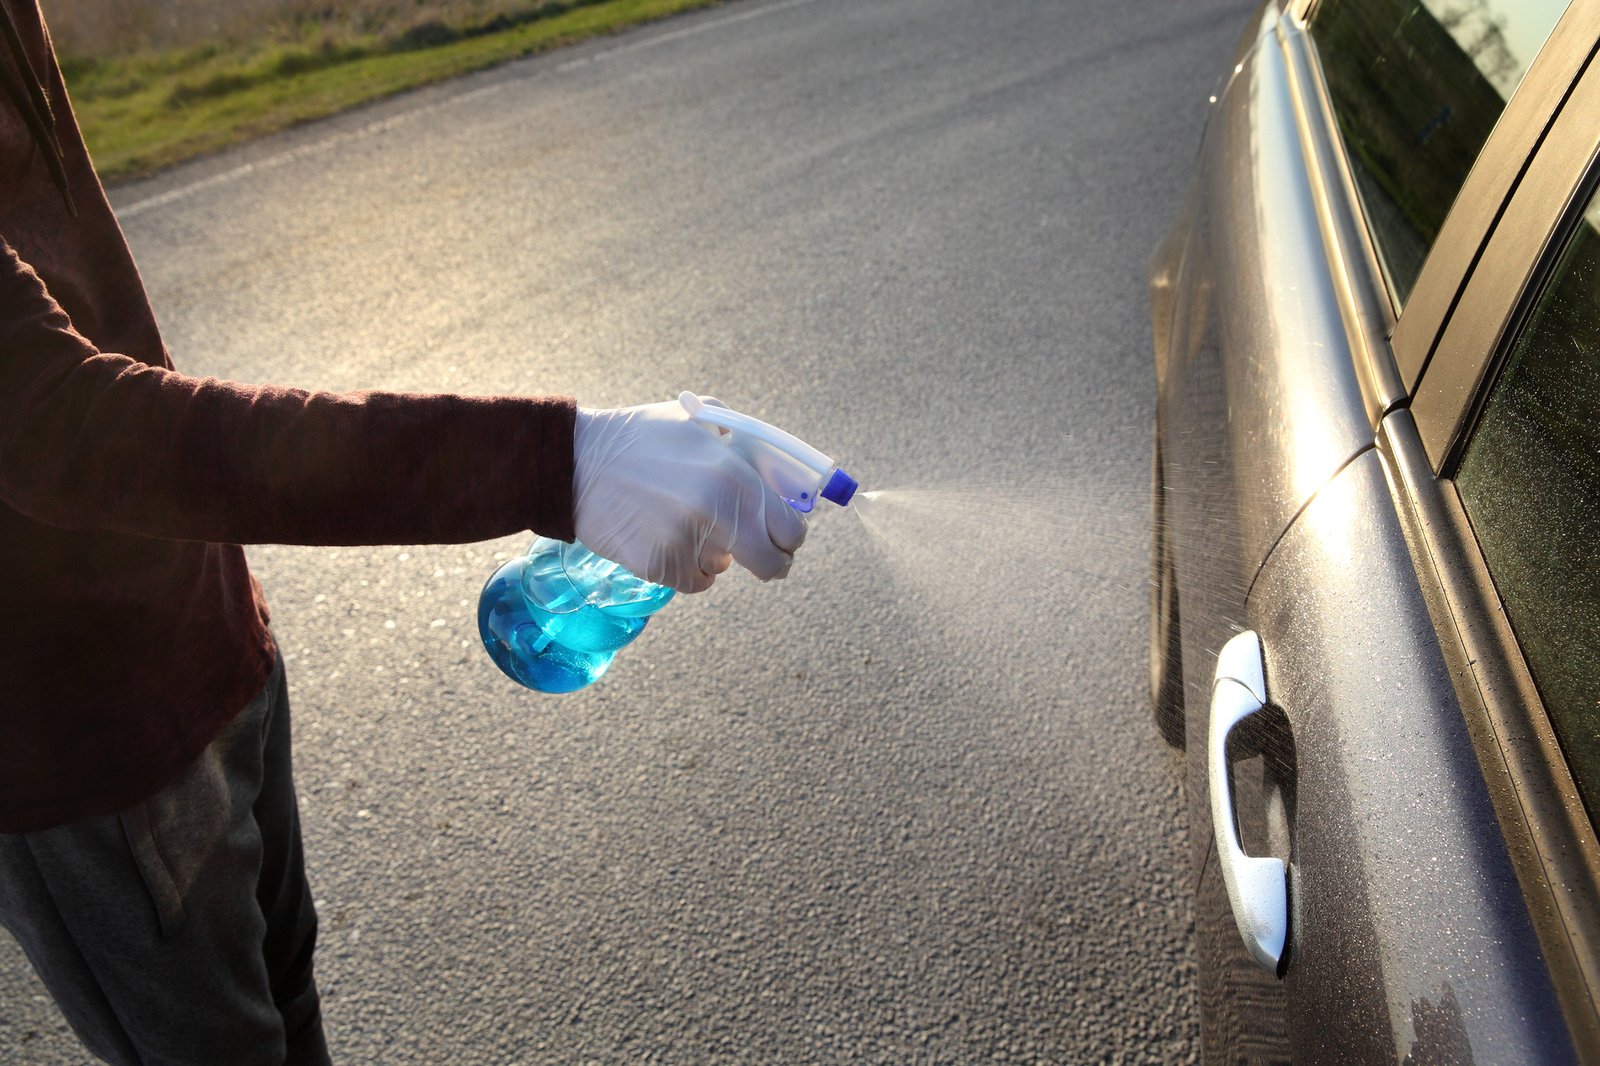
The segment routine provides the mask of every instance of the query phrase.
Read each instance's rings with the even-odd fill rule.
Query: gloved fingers
[[[736,561],[760,580],[767,581],[787,576],[793,555],[775,543],[768,529],[769,521],[767,515],[776,510],[791,510],[783,500],[755,478],[754,490],[745,497],[737,519],[726,530],[729,550]]]
[[[804,541],[808,531],[808,526],[804,516],[779,498],[775,507],[769,497],[765,511],[765,525],[769,538],[775,547],[792,557]],[[768,497],[776,496],[769,492]]]
[[[698,558],[698,553],[686,554],[681,551],[672,551],[665,545],[657,545],[653,552],[654,562],[650,573],[642,575],[646,580],[669,586],[681,593],[694,594],[708,590],[715,581],[716,574],[703,569]]]
[[[715,575],[698,570],[693,573],[684,575],[683,580],[672,582],[660,582],[665,584],[669,584],[679,592],[692,595],[709,590],[715,581]]]
[[[761,581],[768,581],[785,577],[792,563],[792,556],[775,548],[763,533],[758,538],[748,538],[742,543],[735,544],[732,553],[734,559]]]
[[[701,572],[713,580],[731,567],[733,560],[729,547],[732,533],[737,527],[737,506],[731,508],[723,501],[718,501],[716,511],[698,532],[694,557]],[[723,512],[732,510],[731,523],[722,520]]]
[[[698,564],[701,571],[713,579],[728,570],[734,561],[731,553],[727,550],[715,547],[708,543],[699,555]]]

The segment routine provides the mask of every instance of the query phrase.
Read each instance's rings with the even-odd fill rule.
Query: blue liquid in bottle
[[[671,599],[674,590],[642,580],[624,568],[589,551],[581,544],[538,538],[526,556],[511,560],[493,574],[479,598],[479,631],[489,656],[509,677],[528,688],[547,693],[571,692],[589,685],[606,673],[617,650],[638,636],[651,616]]]

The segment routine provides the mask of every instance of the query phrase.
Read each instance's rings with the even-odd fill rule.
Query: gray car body
[[[1157,715],[1179,716],[1168,729],[1181,741],[1194,874],[1203,1040],[1207,1061],[1569,1062],[1593,1056],[1595,1024],[1582,931],[1584,897],[1557,900],[1532,791],[1544,786],[1517,772],[1518,736],[1471,630],[1500,624],[1478,568],[1451,535],[1453,511],[1441,448],[1425,439],[1445,419],[1411,407],[1447,371],[1408,359],[1401,342],[1435,348],[1470,325],[1449,313],[1481,256],[1515,184],[1534,134],[1498,128],[1489,146],[1509,159],[1474,171],[1397,331],[1319,81],[1316,54],[1294,5],[1265,4],[1216,90],[1189,199],[1150,267],[1158,391],[1153,658],[1157,676],[1182,674]],[[1275,853],[1289,863],[1289,940],[1280,975],[1266,973],[1246,952],[1221,881],[1208,796],[1208,708],[1219,649],[1245,628],[1261,636],[1270,710],[1248,736],[1233,775],[1238,826],[1251,853]],[[1517,99],[1504,120],[1556,115],[1568,86],[1549,99]],[[1567,24],[1565,42],[1577,48],[1588,28]],[[1593,848],[1578,826],[1567,850]],[[1578,861],[1579,881],[1594,870],[1591,854]]]

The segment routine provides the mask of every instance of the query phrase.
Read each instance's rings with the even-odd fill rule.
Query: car
[[[1202,1049],[1207,1062],[1600,1063],[1600,450],[1600,2],[1578,0],[1271,0],[1257,10],[1212,95],[1190,190],[1149,274],[1156,376],[1150,650],[1152,703],[1161,734],[1178,750],[1190,835]]]

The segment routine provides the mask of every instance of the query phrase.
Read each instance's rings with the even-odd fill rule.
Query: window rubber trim
[[[1600,110],[1600,62],[1595,62],[1596,50],[1575,84],[1503,209],[1465,282],[1409,404],[1434,472],[1447,476],[1474,424],[1484,388],[1489,387],[1547,272],[1589,194],[1600,157],[1600,127],[1592,119]]]

